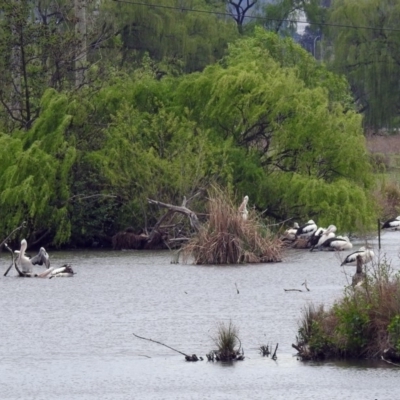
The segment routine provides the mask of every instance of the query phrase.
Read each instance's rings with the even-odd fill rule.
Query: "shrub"
[[[312,305],[307,306],[300,321],[296,347],[302,359],[358,358],[380,358],[385,355],[397,358],[400,354],[400,276],[393,273],[390,265],[384,259],[382,262],[371,267],[362,286],[346,288],[343,297],[336,302],[330,309],[325,311],[323,306],[316,307]]]

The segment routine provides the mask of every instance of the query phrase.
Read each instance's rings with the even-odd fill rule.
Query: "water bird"
[[[342,263],[341,266],[348,265],[356,265],[357,263],[357,256],[360,256],[363,263],[363,264],[367,264],[373,260],[375,255],[372,249],[367,246],[367,247],[362,246],[359,250],[352,253],[347,256]]]
[[[39,274],[35,275],[35,277],[44,278],[48,278],[50,279],[56,277],[73,277],[75,273],[76,274],[73,270],[71,265],[69,264],[64,264],[63,266],[56,268],[50,268],[43,272]]]
[[[249,199],[248,195],[244,196],[243,200],[240,206],[239,207],[239,212],[242,216],[243,220],[247,220],[248,218],[248,213],[247,206]]]
[[[293,227],[286,229],[282,236],[282,239],[286,240],[293,241],[296,239],[296,235],[297,231],[299,228],[299,224],[296,222],[294,222]]]
[[[397,231],[395,230],[400,230],[400,216],[395,217],[397,218],[392,218],[384,222],[381,228],[381,229],[390,230]]]
[[[299,227],[296,233],[296,238],[309,238],[318,228],[316,224],[313,220],[309,220],[307,223]]]
[[[310,251],[313,251],[315,247],[319,248],[325,242],[329,239],[335,237],[335,233],[337,229],[335,225],[330,225],[327,229],[322,228],[318,228],[314,233],[309,240],[309,244],[311,247]]]
[[[320,250],[325,250],[340,251],[349,250],[353,248],[352,244],[347,236],[334,236],[336,237],[329,238],[322,243],[319,247]]]
[[[23,274],[31,274],[33,270],[33,265],[44,265],[48,268],[50,268],[50,262],[49,257],[45,249],[41,247],[37,255],[31,258],[28,257],[25,253],[27,246],[27,242],[24,238],[21,242],[21,246],[19,252],[17,251],[18,256],[14,264],[20,269]]]

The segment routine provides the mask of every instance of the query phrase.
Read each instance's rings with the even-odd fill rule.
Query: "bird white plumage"
[[[363,264],[366,264],[374,260],[375,255],[372,249],[368,247],[367,247],[362,246],[359,250],[347,255],[343,262],[342,261],[341,266],[348,265],[357,265],[357,256],[360,256]]]
[[[299,228],[296,233],[296,237],[299,238],[309,238],[318,228],[316,224],[313,220],[309,220],[307,223],[299,227]]]
[[[243,220],[247,220],[248,218],[248,213],[247,206],[249,199],[248,195],[244,196],[243,200],[240,206],[239,207],[239,212],[242,216]]]

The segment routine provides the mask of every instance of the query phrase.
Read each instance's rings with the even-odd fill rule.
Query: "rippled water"
[[[399,381],[400,370],[381,363],[303,363],[297,360],[291,344],[295,341],[298,319],[306,302],[330,304],[340,296],[355,268],[340,268],[340,261],[348,252],[340,254],[299,250],[286,251],[283,263],[239,266],[200,266],[172,264],[169,252],[96,251],[52,252],[51,257],[53,267],[69,261],[77,273],[74,278],[40,279],[24,279],[1,276],[9,264],[7,254],[0,254],[0,305],[1,313],[0,336],[0,399],[58,399],[81,400],[100,399],[209,399],[400,399]],[[163,346],[135,338],[132,333],[162,342],[185,353],[204,355],[215,347],[211,339],[219,322],[230,322],[238,326],[246,360],[229,365],[205,362],[186,363],[183,356]],[[400,269],[399,251],[400,231],[383,235],[381,255],[386,254],[395,269]],[[257,350],[261,344],[279,344],[277,362],[261,357]],[[311,292],[285,292],[284,289],[305,289],[301,285],[306,279]]]

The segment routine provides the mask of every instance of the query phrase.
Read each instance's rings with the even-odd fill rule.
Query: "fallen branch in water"
[[[134,332],[133,334],[134,336],[140,339],[141,339],[153,342],[164,346],[187,357],[188,355],[167,345],[158,341],[153,340],[149,338],[145,338],[135,334]]]
[[[386,359],[382,356],[381,355],[381,359],[385,362],[389,364],[393,365],[397,367],[400,367],[400,364],[397,364]]]
[[[191,355],[191,356],[186,354],[167,345],[158,341],[149,338],[145,338],[135,334],[134,332],[133,335],[138,338],[162,345],[176,352],[185,356],[186,361],[201,361],[204,359],[201,357],[197,357],[196,354]]]

